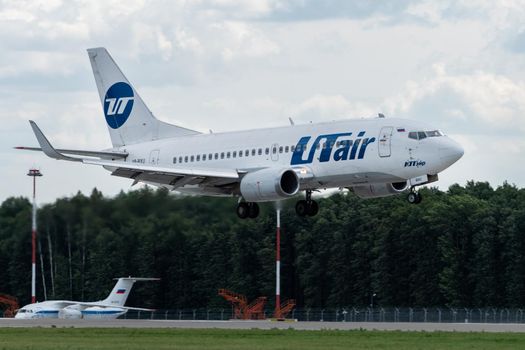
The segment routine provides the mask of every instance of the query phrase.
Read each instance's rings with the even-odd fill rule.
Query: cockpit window
[[[408,133],[408,138],[416,140],[420,140],[424,139],[428,137],[437,137],[444,136],[444,135],[441,131],[437,130],[433,130],[431,131],[413,131]]]
[[[443,133],[441,131],[437,130],[432,130],[434,131],[427,131],[425,132],[428,138],[429,137],[436,137],[443,136]]]

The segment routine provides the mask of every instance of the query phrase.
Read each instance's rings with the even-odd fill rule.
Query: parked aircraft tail
[[[156,281],[160,279],[156,278],[144,278],[129,277],[125,278],[118,278],[118,280],[108,297],[100,302],[100,304],[106,304],[112,306],[124,306],[132,287],[135,282],[140,281]]]
[[[89,56],[105,117],[113,146],[116,147],[164,138],[198,134],[199,132],[163,122],[155,118],[131,84],[124,75],[105,48],[93,48],[87,50]]]

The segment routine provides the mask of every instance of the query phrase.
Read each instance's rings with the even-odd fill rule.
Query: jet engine
[[[246,174],[242,179],[240,183],[240,191],[246,202],[270,201],[284,199],[295,195],[299,189],[299,179],[295,171],[288,169],[267,168]]]
[[[73,305],[64,308],[59,311],[58,318],[63,319],[80,319],[82,318],[82,314],[80,310],[75,306],[77,305]]]
[[[352,187],[351,189],[355,194],[361,198],[373,198],[384,197],[399,194],[408,189],[408,181],[403,182],[389,183],[380,184],[362,185]]]

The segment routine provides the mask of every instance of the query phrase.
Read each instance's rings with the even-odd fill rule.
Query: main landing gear
[[[317,202],[311,199],[312,190],[307,190],[306,193],[306,200],[301,200],[296,203],[296,207],[295,207],[297,215],[302,217],[307,216],[314,216],[318,213],[319,209],[319,206]]]
[[[411,190],[407,196],[407,201],[411,204],[417,204],[421,203],[422,199],[421,195],[412,188],[411,189]]]
[[[236,211],[239,218],[243,219],[250,218],[256,218],[259,214],[260,210],[258,204],[254,202],[240,202],[237,207]]]

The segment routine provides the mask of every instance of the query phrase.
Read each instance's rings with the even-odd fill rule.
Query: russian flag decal
[[[125,294],[126,290],[124,289],[118,289],[116,293],[117,294]]]

